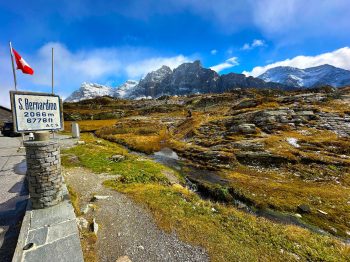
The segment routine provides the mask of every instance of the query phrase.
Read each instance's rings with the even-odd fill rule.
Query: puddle
[[[150,156],[153,159],[157,162],[165,165],[171,168],[173,168],[179,171],[183,168],[182,167],[183,164],[176,152],[169,148],[165,147],[166,148],[163,148],[159,151]]]

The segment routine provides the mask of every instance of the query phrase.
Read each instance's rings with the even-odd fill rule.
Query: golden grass
[[[350,105],[350,101],[349,100],[347,101],[338,99],[334,99],[334,100],[327,101],[326,103],[318,104],[317,107],[319,107],[324,112],[334,113],[338,113],[343,115],[345,112],[349,112]]]
[[[137,151],[143,152],[149,154],[158,151],[163,147],[165,146],[167,139],[167,134],[165,130],[161,130],[159,134],[149,135],[126,134],[120,134],[114,135],[115,141],[126,145],[130,148]]]
[[[284,156],[291,160],[294,160],[302,158],[317,162],[333,164],[338,162],[350,165],[350,160],[340,158],[338,154],[330,154],[330,150],[335,150],[335,146],[344,151],[350,146],[350,142],[338,137],[334,132],[324,130],[320,130],[308,128],[305,128],[300,131],[282,131],[278,134],[270,135],[266,138],[258,139],[265,144],[265,148],[274,154]],[[301,146],[298,148],[290,144],[287,140],[289,138],[296,138],[301,145],[305,144],[316,147],[317,145],[317,150],[309,150],[307,146]]]
[[[245,167],[240,167],[233,171],[227,171],[224,176],[230,180],[230,186],[259,207],[269,207],[276,210],[294,213],[298,212],[297,207],[301,204],[306,204],[310,206],[312,210],[311,214],[307,215],[304,220],[320,227],[327,231],[346,238],[347,224],[350,219],[350,206],[346,203],[350,197],[350,188],[330,182],[318,182],[304,181],[285,172],[285,173],[274,171],[258,171]],[[323,216],[318,213],[318,209],[325,211],[329,215]],[[333,233],[331,227],[335,228],[338,231]],[[345,176],[349,176],[350,174],[345,174]]]
[[[110,119],[106,120],[91,120],[71,121],[65,121],[64,124],[64,130],[67,132],[71,132],[71,123],[73,122],[77,122],[79,125],[81,131],[94,131],[103,127],[105,127],[112,126],[116,124],[118,120],[114,119]]]
[[[317,235],[306,230],[293,226],[278,225],[264,219],[255,217],[230,207],[201,200],[198,196],[184,188],[178,186],[169,187],[152,184],[140,184],[124,185],[109,181],[106,185],[129,195],[137,202],[146,204],[161,228],[168,232],[175,232],[182,240],[192,244],[205,247],[209,254],[211,261],[293,261],[297,258],[306,261],[345,261],[349,254],[349,248],[342,245],[337,241],[328,237]]]
[[[79,203],[80,202],[79,199],[78,195],[72,187],[68,185],[67,188],[69,192],[71,202],[73,206],[76,216],[80,216],[81,214]]]

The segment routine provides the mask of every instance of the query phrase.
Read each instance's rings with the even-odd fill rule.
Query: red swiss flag
[[[22,70],[23,73],[33,75],[34,73],[34,71],[25,60],[21,57],[17,51],[12,48],[13,54],[14,54],[17,66],[17,70],[18,69]]]

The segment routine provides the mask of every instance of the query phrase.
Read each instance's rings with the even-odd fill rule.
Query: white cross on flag
[[[23,73],[33,75],[34,73],[34,71],[25,60],[21,57],[17,51],[12,48],[12,51],[15,57],[16,62],[17,66],[17,70],[18,69],[22,70]]]

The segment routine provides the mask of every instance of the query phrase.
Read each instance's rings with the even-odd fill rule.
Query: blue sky
[[[54,47],[56,56],[56,91],[65,98],[84,81],[93,82],[115,86],[128,79],[138,80],[148,72],[158,68],[164,63],[173,68],[184,62],[199,59],[205,67],[211,67],[220,73],[237,72],[256,76],[273,66],[280,65],[289,65],[303,68],[328,63],[350,70],[350,4],[348,0],[247,0],[243,1],[221,0],[166,0],[120,1],[64,0],[14,1],[0,0],[0,80],[1,90],[0,104],[8,106],[8,90],[13,89],[13,83],[8,46],[8,40],[12,41],[14,47],[35,70],[34,76],[24,75],[17,71],[20,90],[43,91],[50,91],[51,47]]]

